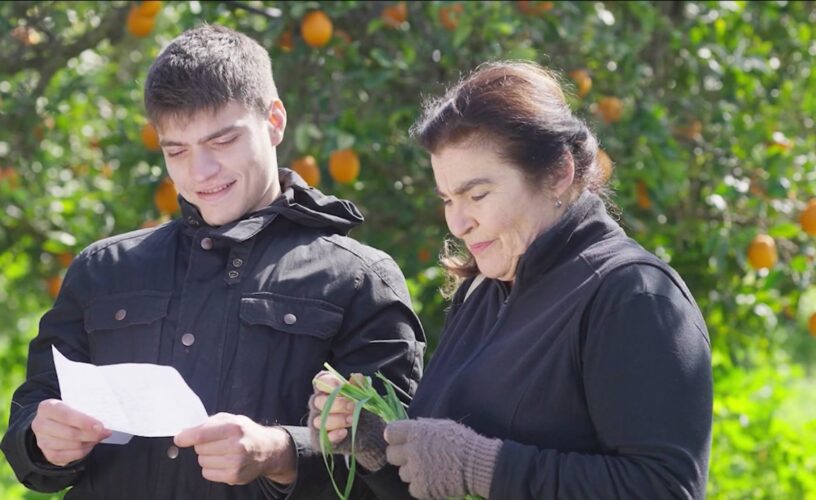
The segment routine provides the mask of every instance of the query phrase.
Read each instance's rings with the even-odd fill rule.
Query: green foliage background
[[[799,212],[816,193],[816,77],[811,64],[816,54],[816,8],[812,2],[534,2],[532,15],[516,2],[462,2],[455,29],[444,29],[438,16],[451,2],[407,3],[407,20],[395,29],[384,22],[380,13],[394,2],[164,2],[151,35],[137,39],[123,28],[131,2],[3,2],[0,8],[0,331],[0,432],[5,428],[12,391],[24,377],[27,342],[36,334],[38,318],[51,303],[43,280],[64,272],[57,255],[77,252],[95,239],[134,229],[158,217],[152,195],[164,173],[161,154],[145,150],[138,135],[144,122],[140,91],[148,66],[163,45],[184,30],[205,21],[234,27],[258,39],[271,52],[276,79],[291,122],[279,156],[282,166],[305,154],[315,155],[324,173],[320,188],[356,201],[369,220],[354,236],[391,253],[403,269],[433,346],[446,306],[437,291],[443,279],[432,259],[446,233],[426,156],[406,136],[423,96],[439,94],[447,83],[484,60],[504,58],[531,59],[564,72],[564,84],[576,92],[566,73],[585,68],[592,77],[592,89],[584,98],[570,97],[576,112],[588,120],[616,167],[611,181],[622,224],[633,237],[673,265],[687,281],[705,314],[712,338],[716,400],[709,492],[710,498],[816,498],[816,386],[813,375],[816,340],[808,334],[807,320],[816,310],[813,262],[816,244],[798,225]],[[309,48],[298,35],[300,18],[315,7],[324,10],[334,22],[335,36],[325,48]],[[333,184],[326,167],[331,150],[353,147],[363,162],[359,179],[351,185]],[[754,271],[746,262],[746,245],[760,232],[775,237],[780,261],[769,271]],[[0,498],[49,498],[23,490],[4,461],[0,465]],[[623,119],[610,125],[600,119],[597,103],[604,96],[617,96],[623,103]],[[283,51],[278,39],[285,31],[293,32],[293,51]],[[638,203],[638,183],[644,185],[650,204]],[[41,39],[35,40],[19,26],[29,26]]]

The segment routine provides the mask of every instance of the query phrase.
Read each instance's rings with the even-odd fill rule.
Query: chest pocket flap
[[[171,292],[153,291],[138,291],[112,295],[96,300],[85,312],[84,319],[85,327],[88,332],[117,329],[137,325],[145,325],[150,324],[166,316]]]
[[[241,320],[251,325],[263,325],[284,333],[307,335],[323,339],[331,338],[340,328],[343,318],[343,308],[322,300],[309,298],[294,297],[268,292],[245,295],[241,300],[240,314]]]

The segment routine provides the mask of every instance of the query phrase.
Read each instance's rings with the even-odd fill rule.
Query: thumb
[[[408,440],[408,436],[410,432],[414,427],[415,422],[410,420],[399,420],[390,423],[385,427],[384,437],[387,443],[391,445],[398,445],[403,444]]]
[[[178,434],[174,438],[174,444],[179,447],[184,448],[188,447],[193,446],[197,443],[198,439],[198,427],[192,427],[184,430]]]

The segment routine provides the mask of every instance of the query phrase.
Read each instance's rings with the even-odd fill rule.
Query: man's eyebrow
[[[493,181],[489,178],[485,177],[479,177],[477,178],[471,179],[465,182],[453,190],[453,195],[459,195],[463,194],[477,186],[487,184],[492,184]],[[436,194],[441,197],[446,196],[438,190],[438,188],[435,189]]]
[[[223,136],[240,128],[235,125],[230,125],[220,129],[204,138],[198,141],[199,144],[202,144],[220,136]],[[161,141],[160,145],[164,147],[185,146],[186,144],[174,141]]]

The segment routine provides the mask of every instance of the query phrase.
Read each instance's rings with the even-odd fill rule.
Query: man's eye
[[[451,201],[450,199],[440,199],[440,200],[445,207],[450,206],[452,202]]]
[[[216,145],[222,146],[230,144],[234,142],[237,138],[237,136],[234,136],[230,138],[222,141],[216,142]]]
[[[470,198],[474,201],[478,201],[486,197],[489,193],[484,193],[482,194],[474,195]]]
[[[184,153],[184,150],[180,150],[176,151],[168,151],[167,154],[170,157],[175,157],[179,156]]]

